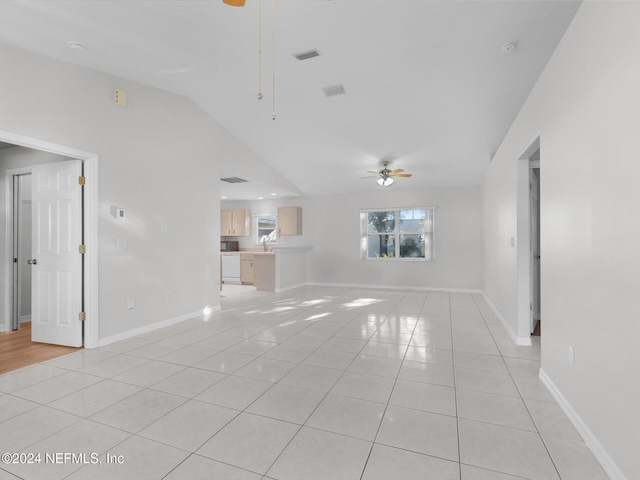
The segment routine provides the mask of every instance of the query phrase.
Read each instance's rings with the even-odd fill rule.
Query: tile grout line
[[[271,469],[276,464],[278,460],[286,450],[293,440],[303,428],[308,420],[312,417],[315,412],[320,405],[327,397],[335,386],[344,375],[347,371],[350,365],[357,359],[360,352],[364,347],[364,345],[356,354],[356,356],[351,361],[348,366],[344,369],[342,373],[327,391],[323,397],[309,415],[306,419],[304,424],[300,425],[300,426],[296,432],[289,441],[265,472],[264,476],[266,476]],[[322,345],[324,345],[325,342],[316,348],[312,354],[316,351],[320,349]],[[382,324],[387,321],[389,315],[385,315],[385,319]],[[379,330],[379,326],[375,331],[377,332]],[[329,432],[335,434],[335,432]],[[312,427],[306,427],[309,428],[314,428]],[[309,357],[307,356],[305,359]],[[365,464],[366,467],[366,461]]]
[[[219,429],[213,435],[207,439],[188,456],[187,458],[192,455],[195,455],[197,450],[200,448],[214,437],[228,425],[234,420],[240,416],[240,414],[245,413],[250,415],[254,415],[263,417],[264,418],[268,418],[272,420],[282,421],[284,420],[275,419],[274,418],[256,414],[247,411],[248,407],[249,408],[256,402],[261,398],[276,385],[280,383],[276,382],[271,382],[272,384],[270,387],[261,394],[253,401],[242,410],[237,412],[239,413],[236,415],[226,423]],[[266,475],[270,468],[276,463],[278,459],[286,449],[291,442],[302,428],[305,424],[301,424],[296,431],[296,432],[287,443],[283,449],[273,462],[267,469],[265,473],[259,475]],[[234,373],[244,367],[241,367],[235,371],[234,372],[227,375],[227,377],[232,376],[234,376],[242,378],[247,378],[249,377],[242,377],[238,375],[234,375],[236,374]],[[314,351],[309,354],[305,359],[319,349],[326,341],[325,342],[314,349]],[[323,398],[318,404],[314,410],[315,411],[319,405],[329,393],[330,389],[329,389]],[[309,324],[308,326],[303,329],[302,329],[294,335],[298,334],[315,324]],[[263,358],[263,354],[264,356],[268,351],[261,355],[255,358],[256,360],[259,358]],[[312,411],[311,414],[307,417],[307,421],[309,417],[310,418],[313,413]],[[235,465],[231,465],[237,468],[243,468]],[[279,325],[276,324],[269,328],[272,328]],[[301,365],[303,363],[299,362],[298,362],[297,366]],[[292,422],[286,422],[296,425],[298,425]],[[247,470],[253,473],[258,473],[253,471]],[[340,377],[339,377],[333,385],[338,381]],[[220,382],[215,382],[212,386],[218,383]],[[259,335],[261,332],[257,333],[255,335]],[[255,380],[257,379],[253,379],[249,378],[250,380]],[[231,348],[233,346],[231,346],[227,348]],[[344,374],[347,371],[345,370],[346,371],[342,373]],[[293,313],[291,316],[294,317]],[[225,379],[221,379],[220,381],[221,381]],[[294,363],[292,362],[287,362],[290,363]],[[208,403],[210,402],[206,402],[204,403]],[[210,457],[206,457],[204,458],[208,458]],[[176,467],[174,469],[178,467],[176,465]],[[156,420],[159,421],[160,419]],[[251,338],[253,337],[248,337]],[[328,337],[331,338],[333,337]],[[356,357],[357,359],[357,354]],[[217,404],[212,404],[215,405]],[[224,407],[227,408],[229,407]],[[217,461],[219,460],[214,460]]]
[[[457,436],[458,458],[458,465],[459,475],[462,479],[462,463],[461,458],[460,435],[460,419],[458,413],[458,395],[456,379],[455,357],[455,353],[452,352],[453,360],[453,372],[454,394],[456,413],[456,430]],[[453,318],[451,304],[451,294],[449,294],[449,318],[451,326],[452,344],[453,349]]]
[[[408,350],[408,346],[403,356],[402,360],[400,364],[400,368],[397,373],[383,412],[374,437],[373,438],[372,444],[366,459],[362,468],[362,472],[360,476],[360,480],[362,480],[371,456],[373,449],[377,443],[376,441],[383,423],[385,416],[399,376],[402,365],[404,363]],[[428,292],[423,301],[419,313],[421,313],[428,298],[431,293]],[[409,343],[410,344],[412,338],[418,323],[416,322],[414,325]],[[406,292],[403,297],[406,296]]]
[[[508,365],[504,360],[505,357],[502,355],[502,351],[498,348],[501,357],[506,366],[509,377],[515,386],[520,396],[519,398],[524,406],[525,410],[526,410],[538,436],[544,447],[557,475],[558,475],[558,480],[562,478],[554,460],[553,459],[546,443],[539,430],[538,426],[532,416],[529,408],[525,401],[521,391],[514,379],[511,370]],[[491,329],[488,329],[491,336],[497,347],[497,342],[495,342],[495,338]],[[482,314],[477,301],[472,295],[473,299],[481,313]],[[488,325],[484,319],[484,316],[482,316],[485,325]],[[513,428],[504,426],[502,427],[509,428]]]

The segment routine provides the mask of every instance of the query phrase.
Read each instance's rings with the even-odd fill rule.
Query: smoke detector
[[[514,51],[517,47],[518,46],[517,42],[513,41],[505,43],[502,47],[502,49],[504,53],[510,53]]]
[[[85,45],[79,42],[73,41],[68,41],[67,44],[68,47],[73,50],[82,50],[86,48]]]

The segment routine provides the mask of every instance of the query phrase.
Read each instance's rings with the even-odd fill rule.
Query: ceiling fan
[[[412,176],[412,174],[402,173],[405,170],[401,169],[389,170],[388,167],[389,162],[384,160],[383,164],[384,168],[378,172],[372,171],[367,172],[375,175],[361,177],[362,179],[378,177],[377,183],[381,186],[390,186],[394,182],[394,178],[407,178]]]

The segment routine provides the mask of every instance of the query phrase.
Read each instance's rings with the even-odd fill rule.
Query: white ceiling
[[[433,186],[479,185],[485,168],[579,6],[575,1],[289,0],[275,0],[275,50],[276,120],[272,122],[272,43],[271,0],[263,0],[263,101],[256,98],[258,84],[258,0],[249,0],[243,8],[228,7],[219,0],[108,1],[6,0],[0,2],[0,41],[55,58],[104,71],[190,97],[305,195],[379,191],[374,179],[360,180],[367,170],[378,170],[383,159],[391,160],[392,168],[403,168],[414,177],[396,181],[392,189],[417,189]],[[342,83],[348,94],[326,99],[321,88]],[[292,53],[317,48],[324,55],[300,63]],[[513,40],[519,44],[513,52],[504,54],[502,45]],[[71,50],[66,44],[71,40],[87,45],[84,50]],[[248,198],[258,194],[257,190],[242,194]],[[225,173],[233,175],[232,167],[226,165]]]

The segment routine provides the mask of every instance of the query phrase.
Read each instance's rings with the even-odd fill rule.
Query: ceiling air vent
[[[321,55],[320,51],[316,49],[311,50],[295,53],[293,55],[295,58],[301,61],[310,59]]]
[[[335,96],[346,94],[346,90],[344,89],[343,85],[339,84],[341,85],[329,86],[331,87],[325,87],[322,89],[326,97],[330,97]]]
[[[224,178],[221,178],[220,180],[225,182],[234,184],[235,183],[244,183],[248,182],[247,180],[237,177],[228,177]]]

